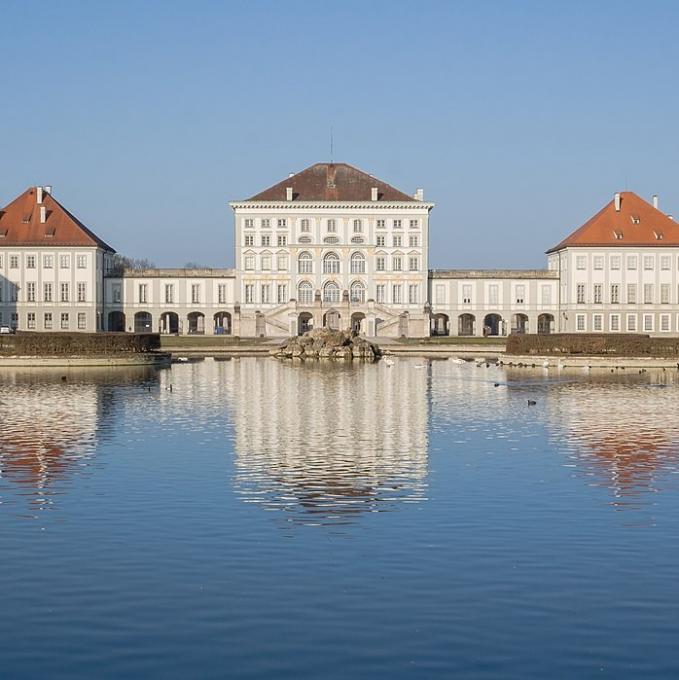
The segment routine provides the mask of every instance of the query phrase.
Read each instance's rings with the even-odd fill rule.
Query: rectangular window
[[[379,228],[386,228],[386,221],[383,219],[378,219],[376,222],[376,227]]]
[[[663,332],[669,332],[670,330],[670,315],[668,314],[663,314],[660,318],[660,330]]]
[[[594,304],[601,304],[603,300],[602,299],[602,288],[603,288],[602,284],[594,284],[593,290]]]
[[[627,304],[636,304],[637,300],[637,288],[636,284],[627,284]]]
[[[665,270],[666,271],[671,269],[671,256],[664,255],[662,256],[661,257],[661,270]]]
[[[164,289],[164,299],[166,304],[170,304],[174,303],[174,284],[165,284]]]
[[[254,234],[245,234],[244,239],[244,245],[247,247],[253,247],[254,245]]]
[[[85,330],[86,328],[86,314],[84,313],[78,313],[77,320],[77,326],[79,330]]]
[[[36,286],[35,282],[29,282],[26,284],[27,288],[27,292],[26,301],[29,302],[35,302],[36,296]]]
[[[61,313],[60,318],[60,328],[63,330],[68,330],[69,326],[69,314],[67,313]]]
[[[285,247],[287,244],[287,236],[285,235],[278,235],[277,240],[278,247]]]
[[[27,314],[27,327],[30,331],[30,329],[35,329],[36,327],[36,315],[34,312],[30,312],[28,313]]]
[[[488,289],[489,293],[489,303],[493,305],[497,305],[499,301],[499,286],[496,284],[491,284]]]
[[[35,255],[27,255],[26,258],[26,268],[29,269],[35,269],[36,265],[36,259]]]
[[[138,284],[138,303],[148,303],[148,288],[147,284]]]
[[[552,300],[551,291],[551,285],[541,285],[541,305],[551,305]]]
[[[637,319],[636,315],[627,315],[627,331],[630,332],[636,332],[636,323]]]
[[[53,327],[53,317],[52,313],[48,312],[44,314],[44,329],[47,330],[51,330]]]
[[[435,299],[436,303],[440,303],[441,304],[445,303],[445,286],[441,284],[437,284],[435,288]]]
[[[409,299],[409,304],[418,304],[418,290],[419,286],[415,284],[410,284],[408,289]]]
[[[218,284],[218,303],[221,304],[226,303],[226,284]]]
[[[383,256],[377,256],[376,261],[376,271],[381,272],[385,271],[386,267],[386,258]]]
[[[43,289],[43,298],[44,302],[49,302],[50,304],[53,300],[53,287],[52,283],[45,283]]]
[[[602,256],[595,256],[594,259],[594,269],[597,270],[603,270],[604,266],[604,257]]]
[[[418,247],[419,243],[419,239],[418,235],[412,235],[412,233],[409,237],[409,245],[411,248]]]
[[[652,271],[654,268],[654,256],[650,255],[646,255],[643,259],[644,270],[648,271]]]
[[[661,298],[660,300],[661,304],[670,304],[670,284],[661,284],[660,292],[661,294]]]
[[[66,254],[62,254],[59,258],[60,266],[61,269],[69,269],[70,267],[70,256]]]
[[[191,300],[192,304],[196,304],[200,303],[200,284],[191,284]]]
[[[398,219],[394,219],[396,220],[393,220],[393,228],[396,229],[401,229],[402,227],[402,220]]]
[[[402,286],[399,284],[394,284],[392,287],[392,302],[395,304],[400,304],[402,301]]]
[[[77,257],[77,268],[80,269],[85,269],[87,266],[87,255],[85,254],[79,254]]]
[[[619,284],[611,284],[610,289],[610,300],[611,304],[619,304]]]
[[[288,271],[288,255],[277,255],[277,271]]]
[[[411,219],[409,222],[409,227],[412,229],[417,229],[419,226],[419,221],[415,219]]]
[[[121,301],[121,285],[119,284],[113,284],[112,289],[112,298],[114,303],[120,303]]]
[[[69,287],[69,283],[62,282],[60,286],[60,298],[61,302],[69,302],[70,294]]]
[[[244,227],[247,228],[254,228],[254,219],[250,218],[246,218],[244,221]]]
[[[250,255],[246,255],[244,259],[244,269],[250,271],[255,269],[255,256],[251,254]]]
[[[14,255],[10,255],[10,269],[18,269],[18,256]]]
[[[579,331],[586,331],[585,316],[584,314],[579,314],[577,315],[576,316],[576,330]]]
[[[619,332],[620,328],[620,316],[616,314],[614,314],[610,316],[610,331],[613,332]]]
[[[411,256],[410,258],[409,256],[409,271],[418,271],[419,269],[419,259],[420,258]]]
[[[254,285],[252,284],[246,284],[245,287],[245,302],[248,303],[253,303],[254,301]]]
[[[472,288],[471,284],[462,284],[462,304],[471,304],[472,300]]]
[[[392,267],[393,271],[402,271],[402,260],[401,256],[393,256],[392,261]]]
[[[385,243],[386,239],[384,234],[380,234],[376,236],[376,246],[379,247],[385,247]]]
[[[635,256],[627,256],[627,270],[636,270],[637,268],[637,257]]]
[[[525,300],[525,285],[521,284],[517,285],[516,284],[515,293],[516,304],[524,304]]]
[[[579,255],[576,259],[576,269],[579,270],[585,270],[586,268],[586,260],[587,260],[586,256]]]
[[[271,222],[269,218],[263,218],[261,221],[261,228],[270,228],[271,224]]]
[[[356,233],[361,233],[362,231],[362,221],[357,219],[353,221],[353,232]]]
[[[385,303],[386,293],[386,288],[384,284],[378,284],[376,287],[376,302],[381,303]]]
[[[336,233],[336,220],[334,219],[329,219],[327,222],[327,231],[330,233]]]
[[[270,303],[270,284],[261,284],[261,301],[264,305]]]
[[[53,255],[49,254],[45,254],[44,256],[43,254],[43,268],[48,269],[52,269],[53,267],[54,260]]]
[[[263,234],[261,237],[261,246],[264,247],[270,247],[271,241],[271,236],[269,235]]]
[[[287,303],[288,299],[287,290],[287,284],[277,284],[277,304],[283,304]]]
[[[654,292],[653,288],[653,284],[644,284],[643,288],[644,294],[644,304],[653,304]]]
[[[643,317],[643,328],[645,332],[651,332],[654,330],[654,326],[653,322],[654,318],[652,314],[645,314]]]
[[[272,260],[272,258],[270,254],[263,254],[261,257],[261,269],[267,271],[271,270]]]
[[[585,304],[585,284],[580,283],[577,284],[576,293],[577,296],[575,301],[579,304]]]
[[[77,282],[77,302],[87,302],[86,289],[86,282]]]
[[[593,317],[593,330],[596,332],[601,332],[603,329],[603,315],[601,314],[595,314]]]
[[[393,247],[401,247],[402,245],[402,236],[400,235],[394,235],[393,238]]]
[[[615,256],[611,256],[610,261],[611,270],[620,270],[621,260],[621,259],[619,255],[613,255]]]
[[[10,301],[13,302],[17,302],[18,300],[18,292],[19,288],[17,284],[13,283],[10,283]]]
[[[287,227],[287,219],[285,218],[280,218],[277,220],[277,224],[278,228],[283,228]]]

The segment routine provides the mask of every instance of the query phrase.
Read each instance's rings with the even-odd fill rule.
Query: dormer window
[[[634,214],[633,213],[630,217],[631,220],[633,224],[637,225],[640,224],[640,219],[638,215]]]
[[[22,221],[23,224],[29,224],[30,222],[31,215],[29,214],[23,216]]]
[[[617,240],[622,240],[623,238],[623,233],[622,231],[614,230],[614,238]]]
[[[663,238],[663,233],[661,232],[654,231],[654,233],[656,240],[662,240]]]

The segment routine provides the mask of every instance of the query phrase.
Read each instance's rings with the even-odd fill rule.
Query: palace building
[[[0,211],[0,326],[39,331],[77,331],[156,332],[176,334],[227,334],[245,337],[278,337],[300,334],[312,328],[352,329],[372,337],[480,336],[519,333],[583,332],[679,333],[679,224],[658,209],[657,196],[650,204],[632,192],[620,192],[598,213],[547,253],[546,270],[429,270],[429,217],[435,203],[425,201],[422,188],[408,194],[346,163],[317,163],[246,199],[230,202],[235,222],[235,267],[231,269],[115,269],[115,252],[54,198],[50,187],[31,187]]]

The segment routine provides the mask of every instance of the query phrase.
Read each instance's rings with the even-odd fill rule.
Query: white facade
[[[342,328],[355,328],[372,335],[425,335],[428,323],[425,307],[427,301],[429,212],[434,204],[423,202],[325,202],[305,203],[246,201],[230,203],[235,215],[235,249],[238,301],[241,307],[244,335],[270,335],[295,334],[303,328],[326,325]]]

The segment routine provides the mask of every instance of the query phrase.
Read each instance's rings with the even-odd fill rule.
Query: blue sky
[[[424,186],[425,198],[436,202],[431,225],[431,265],[435,267],[544,267],[544,251],[594,213],[618,190],[628,188],[647,198],[658,192],[661,209],[679,215],[679,87],[678,2],[399,2],[395,0],[368,2],[93,2],[2,0],[0,13],[0,203],[4,204],[30,184],[54,184],[56,196],[120,252],[168,266],[180,266],[189,260],[212,266],[232,265],[232,216],[227,201],[246,197],[313,163],[329,160],[329,128],[334,127],[335,160],[349,162],[408,192]]]

